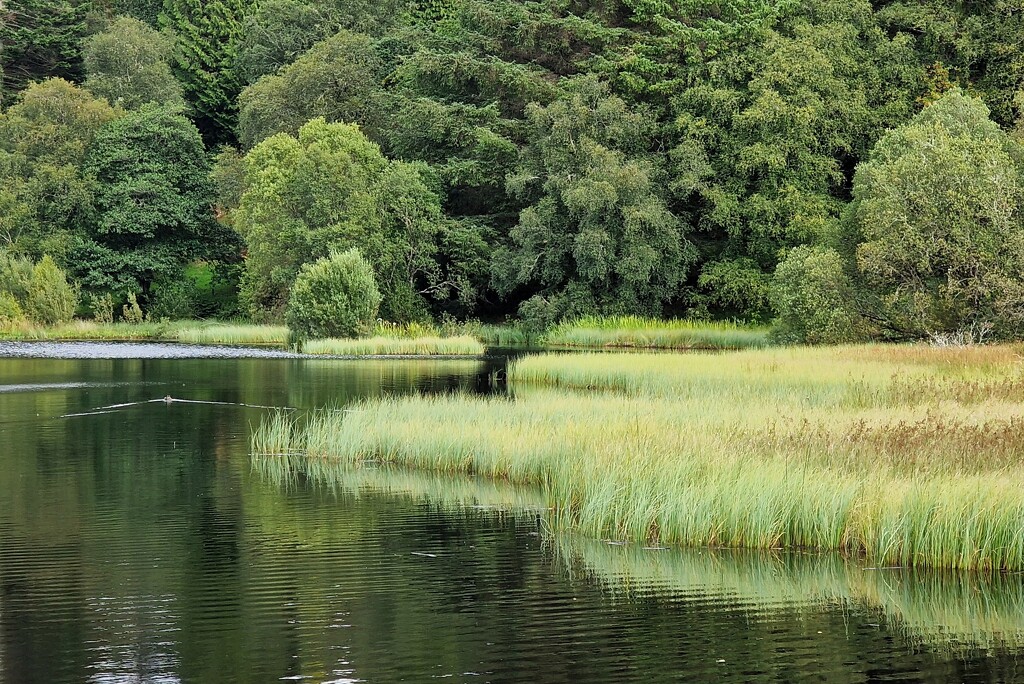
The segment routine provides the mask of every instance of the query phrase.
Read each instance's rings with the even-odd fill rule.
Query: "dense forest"
[[[47,278],[80,292],[78,315],[108,318],[124,303],[155,318],[218,317],[281,320],[293,284],[305,265],[357,247],[376,275],[382,319],[399,322],[446,318],[515,319],[532,328],[591,314],[774,321],[779,339],[812,342],[964,335],[972,339],[1021,337],[1024,330],[1024,3],[1018,0],[297,0],[0,0],[2,111],[0,122],[0,318],[19,307],[45,310]]]

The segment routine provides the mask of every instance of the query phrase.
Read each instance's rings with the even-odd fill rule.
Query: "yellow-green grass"
[[[558,526],[593,536],[688,545],[766,548],[805,547],[846,551],[880,565],[1023,570],[1024,558],[1024,409],[1020,360],[1014,347],[944,350],[911,347],[854,347],[833,349],[765,350],[721,354],[665,355],[547,355],[525,359],[511,366],[509,376],[519,398],[481,400],[466,396],[414,397],[367,402],[346,413],[322,413],[300,427],[278,416],[254,435],[255,452],[299,451],[311,458],[330,458],[356,465],[367,459],[444,472],[469,472],[543,487]],[[530,388],[528,383],[560,383],[562,388]],[[586,394],[566,387],[610,388]]]
[[[166,321],[131,324],[122,322],[114,323],[100,323],[83,320],[76,320],[53,326],[44,326],[23,322],[0,329],[0,339],[42,341],[52,340],[101,341],[175,341],[202,344],[236,344],[283,345],[287,338],[287,328],[283,326],[229,324],[211,321]]]
[[[0,327],[0,339],[22,341],[46,341],[50,340],[61,341],[77,340],[88,341],[94,340],[107,341],[132,341],[160,339],[167,333],[168,325],[163,323],[145,323],[141,324],[113,323],[104,324],[81,320],[75,320],[68,323],[51,326],[38,325],[24,321]]]
[[[483,354],[485,350],[482,344],[475,338],[468,336],[445,337],[429,336],[412,338],[375,336],[366,338],[312,340],[305,343],[302,348],[303,353],[318,355],[363,356],[478,356]]]
[[[543,335],[543,343],[548,346],[585,347],[618,347],[684,349],[736,349],[766,346],[768,339],[768,328],[747,326],[727,322],[678,320],[663,320],[633,316],[614,317],[586,317],[557,325]]]
[[[288,341],[288,328],[284,326],[240,324],[210,323],[191,324],[183,323],[174,332],[172,336],[176,341],[195,344],[262,345],[284,346]]]

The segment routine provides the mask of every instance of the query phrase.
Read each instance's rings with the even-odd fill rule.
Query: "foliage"
[[[237,122],[237,110],[236,99],[242,85],[235,69],[237,45],[244,17],[254,4],[251,0],[165,0],[165,12],[161,16],[163,25],[173,31],[177,38],[175,70],[187,100],[193,109],[196,124],[206,139],[214,143],[230,143],[234,138],[234,129]]]
[[[66,0],[5,0],[2,10],[4,15],[0,25],[0,74],[2,78],[1,99],[21,90],[31,82],[52,77],[75,79],[80,71],[80,42],[86,31],[86,17],[92,2],[70,2]]]
[[[316,43],[328,37],[341,28],[339,19],[332,5],[323,3],[309,3],[298,0],[268,0],[259,4],[254,11],[245,16],[239,36],[235,66],[239,76],[245,84],[255,83],[260,77],[278,72],[282,68],[290,65]]]
[[[239,97],[239,138],[243,148],[247,149],[276,133],[283,132],[294,134],[309,120],[320,117],[329,122],[367,123],[373,121],[374,107],[373,93],[381,78],[382,64],[372,41],[366,36],[343,31],[319,43],[279,73],[265,76],[244,90]]]
[[[99,324],[112,324],[114,321],[114,302],[111,293],[89,294],[89,307],[92,312],[93,321]]]
[[[231,231],[215,222],[210,209],[212,193],[207,156],[197,129],[177,111],[148,104],[107,125],[97,134],[85,163],[85,170],[98,181],[93,205],[98,219],[78,245],[79,280],[90,288],[122,292],[148,292],[152,282],[160,277],[170,277],[191,261],[202,258],[229,259],[237,247],[236,239]]]
[[[368,331],[376,315],[381,298],[371,266],[355,248],[345,252],[334,252],[328,257],[303,266],[291,290],[286,317],[292,336],[299,340],[336,337],[354,337],[360,333]]]
[[[80,166],[98,130],[121,114],[102,99],[64,80],[55,78],[29,85],[0,118],[0,242],[37,258],[43,253],[64,254],[71,236],[85,232],[94,220],[92,206],[95,181]]]
[[[197,314],[198,302],[200,295],[195,283],[181,273],[176,273],[171,276],[154,282],[148,307],[148,313],[151,318],[156,319],[182,320],[195,318]]]
[[[131,325],[140,325],[144,322],[145,318],[136,296],[135,292],[129,292],[127,296],[127,303],[122,306],[122,319],[124,323]]]
[[[262,310],[280,310],[300,267],[331,252],[358,246],[364,249],[385,295],[382,310],[386,317],[403,322],[425,316],[425,296],[441,299],[455,293],[465,295],[472,282],[457,269],[446,270],[440,262],[440,244],[449,232],[441,216],[438,193],[431,187],[429,173],[422,165],[388,161],[356,126],[314,119],[302,127],[297,138],[281,133],[261,142],[246,157],[246,182],[234,223],[245,239],[248,250],[241,293],[254,316]]]
[[[494,282],[499,291],[507,293],[517,287],[534,284],[541,288],[555,319],[596,312],[660,314],[664,304],[677,297],[695,253],[678,218],[669,211],[660,192],[657,170],[643,157],[649,130],[644,116],[631,110],[594,78],[584,78],[567,86],[562,97],[546,107],[530,106],[528,114],[533,133],[517,174],[508,180],[511,190],[530,199],[530,206],[521,213],[518,225],[511,231],[512,247],[499,250],[494,257]]]
[[[4,326],[19,322],[24,320],[24,314],[18,300],[10,293],[6,291],[0,290],[0,326]]]
[[[12,296],[19,305],[24,305],[27,300],[33,274],[33,265],[30,260],[12,253],[7,250],[0,249],[0,293],[6,293]]]
[[[850,209],[850,227],[858,239],[857,262],[871,290],[879,296],[882,325],[893,335],[918,338],[934,332],[951,332],[984,323],[994,326],[997,336],[1010,337],[1024,331],[1024,150],[989,119],[987,108],[980,101],[953,89],[902,127],[884,135],[872,151],[871,159],[858,167],[854,182],[854,199]]]
[[[78,302],[78,289],[68,282],[65,274],[49,255],[45,255],[34,267],[26,298],[25,313],[32,322],[48,325],[54,325],[67,322],[73,318]]]
[[[803,245],[794,248],[778,266],[773,279],[771,294],[774,308],[778,314],[773,335],[778,341],[815,344],[832,344],[854,341],[863,337],[867,326],[857,309],[858,294],[841,256],[835,249]]]
[[[182,105],[184,101],[181,88],[171,71],[169,63],[174,46],[173,41],[137,19],[129,17],[118,17],[103,32],[92,35],[83,42],[83,59],[86,76],[85,85],[92,93],[104,97],[113,105],[133,109],[150,102],[165,105]]]

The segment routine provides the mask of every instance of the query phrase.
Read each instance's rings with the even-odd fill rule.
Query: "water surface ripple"
[[[338,361],[303,359],[136,358],[72,359],[0,359],[0,387],[23,387],[0,395],[0,683],[125,682],[662,682],[695,681],[751,682],[1023,681],[1017,660],[1024,637],[1024,589],[1020,575],[987,579],[870,571],[835,556],[754,554],[650,549],[549,535],[538,494],[485,481],[378,470],[316,473],[249,461],[250,428],[269,406],[343,405],[363,397],[408,392],[480,391],[491,368],[478,361]],[[61,419],[99,407],[130,403],[126,409]],[[190,402],[150,402],[168,393]]]

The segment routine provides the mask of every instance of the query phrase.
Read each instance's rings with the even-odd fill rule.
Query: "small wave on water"
[[[58,390],[78,389],[127,386],[132,383],[77,382],[66,382],[64,383],[32,383],[10,384],[0,384],[0,394],[8,393],[31,392],[42,392]]]
[[[239,347],[169,343],[99,342],[0,342],[0,358],[96,359],[185,359],[208,358],[224,359],[239,358],[303,358],[302,355],[280,350]]]

